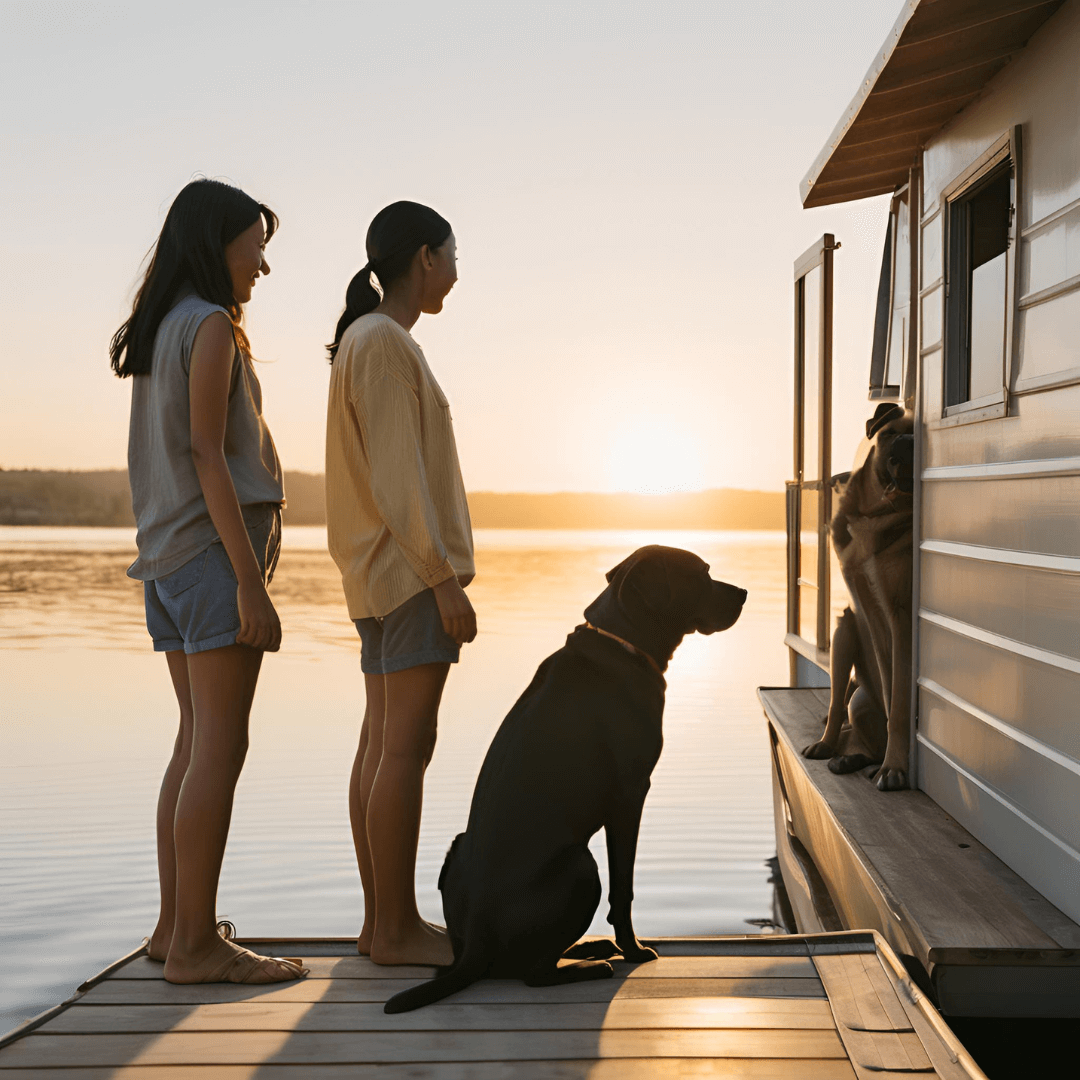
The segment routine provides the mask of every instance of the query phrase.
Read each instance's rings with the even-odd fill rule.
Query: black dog
[[[610,586],[584,611],[588,622],[569,635],[566,645],[543,662],[530,685],[503,722],[490,747],[476,785],[466,832],[455,837],[438,880],[456,961],[436,979],[395,995],[384,1007],[388,1013],[408,1011],[453,994],[485,976],[522,978],[528,985],[550,985],[611,976],[614,970],[605,960],[617,954],[634,963],[655,959],[656,953],[638,942],[631,921],[633,872],[640,819],[652,772],[661,752],[666,665],[683,637],[690,632],[709,634],[730,627],[739,617],[747,592],[710,578],[708,565],[688,551],[651,545],[640,549],[606,575]],[[602,826],[606,831],[610,878],[610,912],[615,940],[573,944],[587,931],[602,896],[598,869],[587,843]],[[579,962],[558,966],[565,955]]]

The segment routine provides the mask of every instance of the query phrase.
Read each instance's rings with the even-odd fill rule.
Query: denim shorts
[[[234,645],[241,626],[237,604],[237,579],[223,544],[219,540],[171,573],[161,578],[143,582],[147,627],[157,652],[183,651],[188,654]],[[250,539],[266,584],[270,582],[280,553],[281,533],[281,513],[278,504],[265,504],[265,508],[247,508],[245,514]]]
[[[389,674],[428,663],[457,663],[460,655],[460,646],[445,632],[433,591],[429,588],[411,598],[383,617],[368,617],[354,620],[361,642],[361,671],[366,674]]]

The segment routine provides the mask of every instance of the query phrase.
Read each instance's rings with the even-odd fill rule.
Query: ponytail
[[[371,277],[374,272],[383,295],[393,282],[408,272],[416,253],[425,245],[432,249],[440,248],[451,235],[451,225],[432,208],[410,201],[399,201],[386,207],[376,215],[368,229],[366,240],[367,263],[350,281],[346,294],[346,306],[337,324],[333,343],[327,346],[331,364],[335,357],[346,329],[356,320],[374,310],[383,299],[372,283]]]
[[[334,359],[345,331],[352,322],[375,309],[381,301],[381,296],[372,284],[371,277],[373,270],[371,260],[352,278],[346,292],[346,306],[337,323],[333,343],[327,346],[331,364]]]

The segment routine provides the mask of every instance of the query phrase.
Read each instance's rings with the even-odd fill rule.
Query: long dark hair
[[[430,207],[412,201],[398,201],[382,209],[372,220],[366,235],[367,264],[350,280],[346,294],[346,306],[337,323],[334,340],[327,348],[332,364],[346,328],[355,320],[375,309],[382,300],[371,281],[371,275],[375,275],[384,293],[395,280],[407,272],[417,251],[426,245],[432,249],[439,248],[451,236],[451,226],[443,217]]]
[[[112,370],[121,378],[150,372],[154,340],[160,323],[176,301],[181,288],[188,283],[202,299],[225,308],[230,314],[238,347],[250,354],[250,345],[241,325],[242,309],[233,296],[233,288],[224,253],[225,246],[263,217],[267,242],[278,228],[278,219],[274,212],[236,187],[217,180],[201,178],[186,184],[172,203],[158,239],[151,252],[149,265],[135,298],[132,314],[113,336],[109,350]]]

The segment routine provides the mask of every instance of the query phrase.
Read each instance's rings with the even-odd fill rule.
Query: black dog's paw
[[[658,953],[651,948],[644,946],[639,946],[635,949],[623,952],[623,956],[624,960],[630,963],[637,964],[649,962],[658,959]]]
[[[563,959],[587,959],[608,960],[616,956],[621,955],[621,951],[613,940],[601,938],[578,942],[563,953]]]
[[[802,756],[815,760],[821,760],[831,758],[835,755],[835,750],[831,745],[823,741],[819,741],[804,748],[802,752]]]
[[[627,963],[638,964],[649,962],[658,958],[658,953],[651,948],[643,945],[635,938],[630,941],[618,945],[623,958]]]

